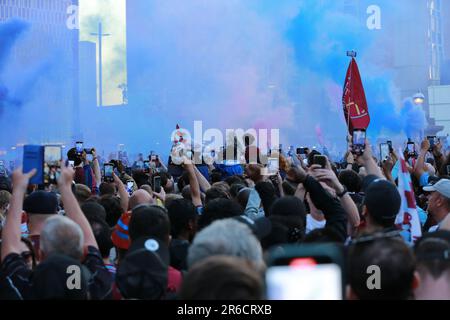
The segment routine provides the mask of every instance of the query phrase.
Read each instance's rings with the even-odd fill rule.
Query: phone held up
[[[313,165],[314,164],[320,165],[322,169],[325,169],[326,167],[327,161],[327,157],[323,155],[314,155],[313,161]]]
[[[366,130],[364,129],[354,129],[352,135],[352,152],[357,155],[361,155],[364,153],[366,146]]]
[[[344,263],[342,251],[338,246],[331,244],[305,244],[301,245],[286,245],[279,249],[270,251],[268,257],[268,267],[265,275],[266,281],[267,298],[270,300],[342,300],[344,296]]]
[[[114,164],[110,163],[105,163],[104,166],[103,170],[104,172],[104,181],[107,182],[114,182],[113,171],[114,173]]]

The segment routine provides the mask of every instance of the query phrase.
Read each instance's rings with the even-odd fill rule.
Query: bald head
[[[132,194],[132,195],[129,200],[129,209],[131,210],[137,206],[139,205],[146,204],[151,204],[155,203],[152,197],[147,191],[141,189],[136,191]]]

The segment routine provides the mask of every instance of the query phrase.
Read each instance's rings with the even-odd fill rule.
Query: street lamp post
[[[98,69],[99,75],[99,106],[102,107],[103,105],[103,95],[102,66],[102,38],[105,37],[112,35],[110,34],[103,33],[102,27],[102,23],[100,22],[99,21],[98,29],[98,33],[91,33],[92,36],[98,36],[98,44],[99,50],[98,55],[99,65]]]

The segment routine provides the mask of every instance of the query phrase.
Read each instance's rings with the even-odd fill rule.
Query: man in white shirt
[[[450,180],[446,179],[442,179],[433,185],[424,187],[423,190],[427,192],[431,192],[428,197],[428,213],[433,217],[437,224],[429,229],[429,233],[438,230],[444,220],[448,215],[450,211]]]

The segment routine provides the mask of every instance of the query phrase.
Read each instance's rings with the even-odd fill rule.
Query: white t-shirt
[[[307,214],[306,219],[306,234],[307,234],[316,229],[324,228],[326,224],[326,220],[319,221],[313,218],[314,217],[310,214]]]

